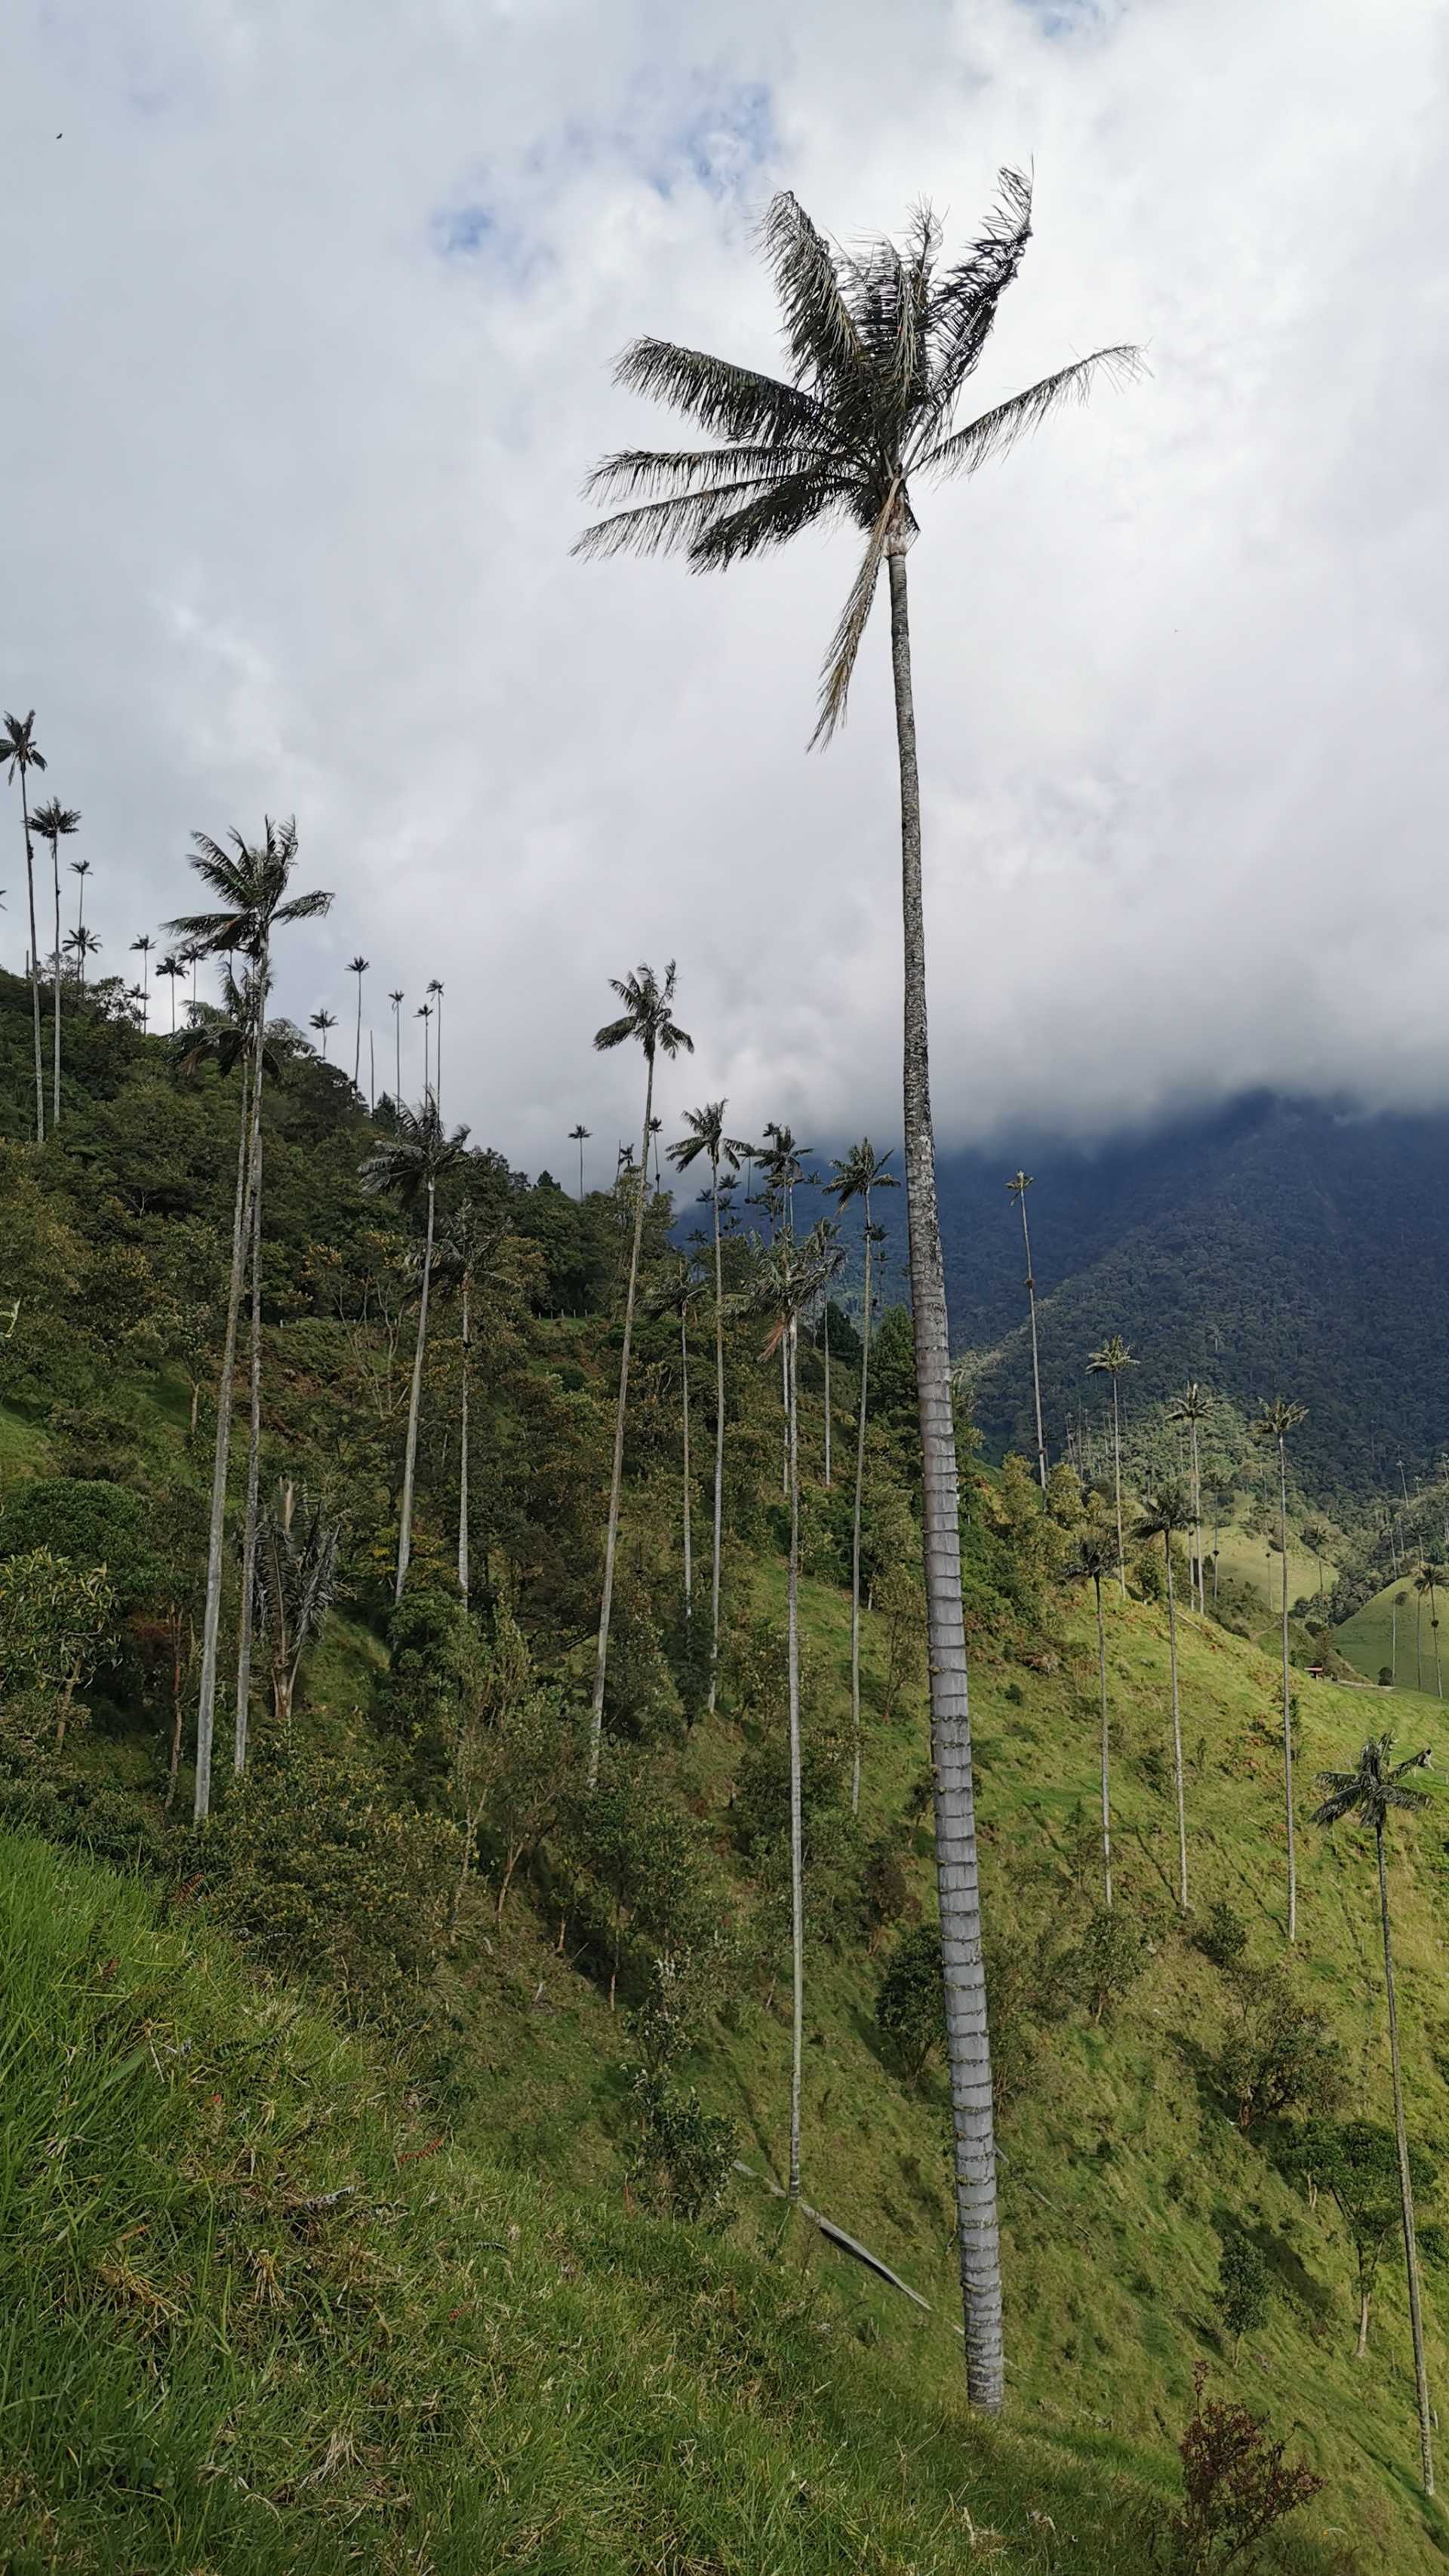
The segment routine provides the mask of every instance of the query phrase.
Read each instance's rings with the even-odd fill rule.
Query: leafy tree
[[[1312,2199],[1321,2190],[1332,2196],[1354,2253],[1359,2310],[1356,2357],[1362,2359],[1367,2352],[1372,2292],[1385,2246],[1402,2236],[1402,2205],[1395,2135],[1380,2125],[1364,2120],[1337,2122],[1321,2118],[1308,2122],[1292,2136],[1285,2158],[1288,2169],[1304,2181]],[[1409,2147],[1410,2178],[1417,2208],[1432,2189],[1437,2178],[1437,2166],[1420,2147]]]
[[[1386,1831],[1391,1812],[1416,1810],[1428,1803],[1424,1793],[1407,1785],[1408,1774],[1429,1764],[1428,1749],[1394,1763],[1392,1735],[1386,1733],[1364,1744],[1355,1771],[1319,1773],[1317,1784],[1328,1792],[1313,1816],[1316,1823],[1328,1829],[1350,1816],[1374,1835],[1390,2051],[1395,2133],[1400,2185],[1402,2227],[1418,2405],[1422,2474],[1425,2494],[1434,2492],[1430,2404],[1424,2348],[1410,2155],[1405,2123],[1386,1860]]]
[[[1301,2461],[1287,2462],[1284,2443],[1269,2441],[1267,2419],[1253,2416],[1248,2410],[1204,2397],[1206,2370],[1201,2364],[1194,2375],[1195,2407],[1178,2448],[1183,2465],[1184,2507],[1169,2523],[1175,2576],[1212,2576],[1245,2559],[1280,2522],[1312,2500],[1324,2483]]]
[[[1289,1565],[1287,1540],[1286,1439],[1307,1417],[1305,1407],[1282,1397],[1262,1405],[1250,1428],[1255,1439],[1276,1447],[1279,1473],[1279,1537],[1282,1565],[1281,1608],[1281,1653],[1285,1802],[1287,1838],[1288,1903],[1287,1934],[1290,1943],[1296,1940],[1296,1873],[1293,1806],[1289,1610]]]
[[[875,2007],[877,2027],[902,2064],[913,2085],[918,2082],[933,2052],[946,2044],[946,2024],[941,1936],[938,1925],[923,1923],[906,1932],[897,1943],[878,1986]]]
[[[625,1007],[620,1017],[597,1030],[595,1048],[607,1052],[633,1039],[641,1044],[646,1064],[646,1088],[640,1157],[634,1181],[634,1214],[616,1407],[615,1431],[592,1708],[588,1774],[590,1787],[596,1782],[600,1758],[621,1493],[631,1345],[648,1186],[648,1158],[657,1056],[693,1052],[693,1040],[672,1018],[677,967],[671,959],[662,982],[645,963],[623,979],[611,979],[611,987]]]
[[[459,1166],[469,1130],[464,1125],[448,1135],[431,1092],[416,1112],[398,1101],[393,1134],[368,1157],[361,1169],[362,1186],[373,1193],[390,1193],[410,1216],[422,1201],[425,1211],[424,1240],[418,1269],[419,1307],[409,1404],[394,1599],[402,1599],[411,1552],[414,1489],[422,1383],[433,1268],[438,1184]]]
[[[44,772],[47,764],[34,738],[35,710],[21,718],[7,711],[0,737],[0,764],[5,764],[8,781],[20,780],[29,913],[29,976],[32,1002],[35,1097],[35,1141],[42,1144],[45,1136],[44,1086],[42,1064],[39,959],[35,901],[33,846],[28,800],[28,779],[31,771]]]
[[[601,1772],[577,1810],[571,1840],[573,1861],[586,1887],[595,1890],[602,1901],[609,1972],[608,2007],[614,2011],[625,1940],[637,1935],[650,1937],[665,1952],[688,1944],[706,1926],[698,1837],[684,1817],[645,1772],[628,1769],[617,1759]]]
[[[1136,1364],[1128,1347],[1120,1334],[1112,1333],[1088,1360],[1089,1373],[1108,1374],[1111,1386],[1113,1433],[1113,1465],[1118,1551],[1118,1569],[1122,1598],[1126,1600],[1126,1569],[1122,1495],[1121,1424],[1119,1380],[1123,1370]]]
[[[1035,1291],[1026,1208],[1026,1192],[1032,1184],[1032,1176],[1019,1169],[1006,1186],[1017,1202],[1021,1219],[1027,1274],[1025,1283],[1028,1294],[1038,1472],[1043,1493],[1047,1487],[1047,1463],[1043,1421]]]
[[[81,1570],[103,1570],[118,1614],[125,1616],[153,1595],[162,1580],[162,1570],[151,1543],[151,1516],[142,1497],[122,1486],[100,1480],[33,1476],[14,1488],[0,1508],[0,1561],[43,1548]]]
[[[1187,1848],[1178,1668],[1175,1594],[1172,1549],[1173,1536],[1187,1525],[1191,1505],[1181,1485],[1165,1482],[1148,1501],[1134,1533],[1141,1538],[1162,1537],[1164,1549],[1169,1635],[1173,1757],[1179,1848],[1179,1906],[1184,1915],[1189,1909]]]
[[[834,1177],[824,1184],[842,1214],[857,1199],[861,1204],[864,1275],[851,1560],[852,1813],[859,1813],[861,1762],[860,1633],[861,1592],[861,1526],[864,1489],[872,1311],[872,1253],[877,1232],[870,1217],[872,1192],[898,1186],[895,1176],[885,1170],[892,1154],[878,1153],[867,1136],[862,1138],[830,1166]]]
[[[1138,1981],[1146,1965],[1146,1936],[1120,1914],[1103,1910],[1092,1915],[1079,1941],[1068,1955],[1064,1973],[1086,2004],[1094,2024],[1100,2024]]]
[[[1218,2077],[1241,2129],[1294,2112],[1321,2113],[1331,2109],[1341,2083],[1341,2057],[1323,2010],[1304,2001],[1285,1967],[1252,1968],[1240,1963],[1233,1972],[1234,2017],[1218,2062]]]
[[[323,1496],[312,1494],[289,1477],[279,1480],[275,1504],[260,1515],[255,1561],[256,1621],[269,1661],[274,1719],[290,1730],[296,1686],[303,1656],[316,1637],[335,1596],[342,1524]]]
[[[249,1137],[245,1114],[236,1198],[212,1485],[197,1734],[195,1821],[203,1822],[209,1811],[223,1564],[223,1547],[237,1325],[247,1248],[250,1174],[260,1190],[260,1113],[266,1042],[265,1005],[273,941],[279,928],[322,915],[331,906],[332,894],[318,890],[297,896],[289,893],[296,862],[297,840],[295,822],[277,825],[265,817],[262,842],[250,846],[236,830],[229,833],[229,849],[202,833],[194,833],[191,865],[219,908],[170,921],[168,927],[199,955],[243,954],[250,969],[243,991],[249,998]]]
[[[1225,2332],[1232,2338],[1234,2364],[1238,2360],[1243,2334],[1258,2331],[1267,2320],[1270,2284],[1266,2261],[1249,2236],[1235,2229],[1222,2242],[1219,2266],[1218,2312]]]
[[[625,505],[579,541],[589,554],[680,548],[694,567],[725,567],[822,523],[845,522],[866,533],[865,552],[827,655],[816,740],[826,740],[844,715],[850,680],[884,566],[889,590],[901,801],[905,980],[905,1143],[925,1499],[924,1532],[943,1923],[956,2121],[960,2236],[969,2395],[991,2411],[1003,2403],[1000,2273],[977,1880],[948,1335],[930,1117],[919,785],[911,672],[906,556],[917,531],[910,484],[976,470],[1104,372],[1124,374],[1137,364],[1130,349],[1099,350],[953,430],[953,417],[1030,237],[1030,186],[1020,173],[1003,173],[1001,205],[982,238],[951,266],[938,267],[940,235],[928,208],[918,209],[905,251],[884,238],[846,257],[822,239],[792,194],[774,198],[763,227],[790,356],[784,381],[652,338],[635,341],[619,362],[620,381],[696,417],[715,444],[684,454],[617,453],[595,471],[592,492]]]
[[[103,1567],[79,1567],[44,1547],[0,1560],[0,1695],[32,1702],[55,1723],[55,1750],[62,1749],[76,1689],[95,1667],[114,1619],[115,1596]]]

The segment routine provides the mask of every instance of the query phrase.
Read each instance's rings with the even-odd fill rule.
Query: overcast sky
[[[445,981],[444,1108],[530,1167],[570,1168],[562,1134],[582,1116],[603,1166],[637,1119],[637,1065],[591,1051],[613,973],[674,955],[696,1059],[668,1078],[665,1112],[723,1091],[740,1126],[783,1114],[810,1136],[899,1127],[899,859],[885,617],[872,621],[844,737],[807,757],[819,662],[855,566],[851,539],[827,535],[719,580],[664,563],[574,563],[581,477],[601,450],[688,434],[609,383],[619,345],[644,330],[775,365],[773,304],[752,231],[772,190],[789,185],[831,233],[895,227],[925,192],[958,240],[989,206],[999,163],[1035,162],[1037,234],[977,381],[982,403],[1104,341],[1143,342],[1152,375],[1064,417],[977,480],[922,494],[911,571],[924,794],[937,1124],[943,1144],[1053,1127],[1088,1135],[1253,1083],[1352,1089],[1370,1101],[1449,1101],[1449,739],[1446,735],[1449,327],[1445,16],[1438,0],[891,0],[306,0],[16,0],[4,48],[1,704],[35,709],[50,787],[81,809],[103,965],[188,902],[187,835],[296,811],[306,883],[337,889],[330,920],[290,937],[280,1006],[352,1014],[360,949],[381,1080],[393,1057],[388,989],[404,988],[405,1088],[421,1087],[416,1007],[431,976]],[[23,952],[19,827],[1,815],[7,963]]]

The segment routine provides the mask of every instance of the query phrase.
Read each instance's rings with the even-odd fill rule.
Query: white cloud
[[[869,637],[845,738],[807,760],[817,665],[854,566],[844,539],[704,583],[668,564],[583,567],[567,557],[588,463],[622,438],[669,443],[676,426],[610,387],[613,353],[642,328],[773,361],[773,314],[750,223],[772,187],[788,183],[833,231],[892,225],[925,189],[959,234],[984,210],[998,161],[1035,156],[1038,234],[980,378],[987,396],[1106,339],[1145,341],[1153,377],[1065,419],[976,483],[925,496],[911,579],[927,817],[936,1109],[943,1140],[1023,1121],[1087,1131],[1253,1082],[1355,1089],[1369,1099],[1446,1100],[1445,527],[1444,34],[1432,0],[1157,0],[1153,9],[897,0],[886,45],[875,5],[514,5],[132,0],[113,11],[34,5],[7,47],[7,358],[0,413],[9,605],[0,702],[35,707],[56,791],[82,807],[104,963],[183,902],[186,834],[297,809],[307,878],[338,889],[330,922],[295,938],[281,997],[296,1016],[348,1005],[347,957],[367,953],[380,1065],[392,1056],[386,988],[446,980],[449,1108],[527,1163],[567,1168],[566,1128],[631,1131],[635,1069],[590,1051],[612,972],[675,954],[697,1058],[670,1081],[674,1102],[727,1090],[742,1124],[781,1112],[809,1136],[898,1120],[896,797],[883,625]]]

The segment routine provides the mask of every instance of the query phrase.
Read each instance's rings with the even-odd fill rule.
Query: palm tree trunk
[[[1404,2111],[1383,1827],[1381,1819],[1376,1826],[1376,1845],[1396,2138],[1400,2181],[1402,2224],[1419,2420],[1423,2487],[1426,2495],[1434,2494],[1434,2474],[1431,2441],[1431,2416],[1425,2359],[1411,2179]]]
[[[1101,1808],[1105,1906],[1110,1912],[1112,1905],[1111,1847],[1110,1832],[1110,1743],[1104,1619],[1100,1575],[1094,1578],[1098,1645],[1101,1733]]]
[[[1125,1549],[1122,1498],[1120,1415],[1117,1373],[1112,1371],[1113,1434],[1115,1501],[1118,1548],[1119,1580],[1123,1602],[1127,1597],[1125,1574]]]
[[[889,553],[893,675],[901,786],[904,967],[903,1094],[913,1321],[920,1426],[937,1866],[949,2067],[953,2107],[956,2214],[969,2400],[985,2410],[999,2412],[1004,2400],[1002,2293],[993,2114],[960,1561],[958,1477],[930,1102],[919,786],[911,674],[904,539],[896,538]]]
[[[1039,1370],[1038,1336],[1034,1286],[1024,1190],[1019,1197],[1027,1271],[1026,1285],[1028,1290],[1036,1434],[1040,1485],[1043,1493],[1047,1490],[1047,1470]]]
[[[257,1051],[248,1077],[244,1075],[235,1194],[231,1259],[219,1391],[208,1543],[208,1562],[198,1703],[194,1822],[201,1823],[209,1814],[223,1565],[224,1530],[238,1319],[247,1248],[250,1205],[250,1172],[251,1094],[259,1083],[262,1069]]]
[[[402,1095],[401,1086],[400,1010],[400,1006],[394,1004],[395,1026],[396,1069],[395,1076],[395,1104],[400,1103]]]
[[[254,1591],[258,1514],[261,1422],[262,1334],[261,1301],[261,1222],[262,1146],[259,1120],[254,1120],[251,1151],[251,1278],[249,1434],[239,1621],[237,1682],[234,1736],[234,1772],[240,1777],[246,1766],[254,1610]]]
[[[1396,1686],[1397,1674],[1397,1600],[1391,1601],[1391,1685]]]
[[[354,1075],[354,1088],[359,1087],[360,1069],[360,1047],[362,1028],[362,978],[359,974],[358,981]]]
[[[462,1282],[461,1349],[460,1366],[460,1496],[457,1567],[459,1588],[465,1610],[469,1602],[470,1575],[469,1560],[469,1380],[470,1324],[469,1276],[465,1269]]]
[[[54,893],[53,1016],[53,1062],[52,1127],[58,1127],[60,1120],[61,1046],[61,895],[58,864],[58,840],[53,840],[52,846]]]
[[[1281,1628],[1282,1668],[1282,1697],[1288,1881],[1288,1915],[1287,1936],[1291,1944],[1296,1942],[1296,1874],[1292,1780],[1291,1706],[1289,1633],[1289,1581],[1286,1524],[1286,1444],[1280,1437],[1280,1547],[1282,1559]]]
[[[824,1304],[823,1321],[824,1410],[824,1485],[829,1490],[832,1480],[832,1441],[829,1332],[829,1296],[827,1291]]]
[[[687,1310],[681,1301],[680,1319],[681,1335],[683,1463],[683,1560],[685,1613],[687,1622],[692,1618],[692,1555],[689,1374],[688,1369]]]
[[[34,1068],[36,1100],[36,1143],[44,1143],[45,1121],[39,971],[34,882],[33,849],[28,817],[28,795],[24,766],[19,772],[22,795],[22,813],[27,879],[30,949],[30,976],[33,1014]]]
[[[1171,1555],[1171,1529],[1164,1532],[1170,1649],[1171,1698],[1175,1787],[1179,1838],[1179,1909],[1185,1914],[1189,1909],[1185,1795],[1181,1734],[1174,1577]]]
[[[1423,1593],[1418,1591],[1416,1599],[1415,1659],[1416,1680],[1415,1685],[1416,1690],[1422,1690],[1422,1621]]]
[[[1194,1524],[1194,1554],[1196,1605],[1200,1613],[1205,1616],[1206,1604],[1202,1557],[1200,1459],[1197,1424],[1195,1420],[1190,1424],[1192,1489]]]
[[[1433,1645],[1437,1696],[1442,1703],[1443,1692],[1436,1596],[1432,1583],[1429,1588],[1429,1597],[1431,1616],[1431,1636]]]
[[[1360,2288],[1360,2312],[1358,2336],[1355,2352],[1355,2359],[1362,2360],[1367,2354],[1370,2314],[1370,2290],[1361,2283]]]
[[[725,1436],[725,1390],[722,1261],[718,1190],[718,1161],[712,1162],[712,1201],[714,1252],[715,1292],[716,1419],[713,1509],[712,1607],[711,1654],[708,1712],[714,1714],[717,1695],[721,1596],[722,1498]]]
[[[434,1085],[435,1101],[441,1117],[441,1051],[443,1000],[440,993],[436,1007],[438,1022],[434,1069]]]
[[[630,1354],[645,1211],[654,1067],[653,1053],[647,1056],[646,1097],[620,1365],[596,1667],[591,1710],[591,1736],[587,1776],[589,1788],[596,1786],[601,1753],[609,1635],[621,1495]]]
[[[860,1620],[861,1598],[860,1575],[862,1508],[865,1463],[872,1286],[869,1188],[864,1191],[864,1247],[865,1265],[861,1371],[858,1414],[856,1468],[852,1528],[851,1663],[852,1741],[852,1815],[858,1815],[861,1779],[862,1749],[860,1677]]]
[[[394,1604],[401,1602],[411,1550],[411,1529],[418,1430],[434,1236],[436,1184],[428,1180],[425,1253],[421,1287],[418,1329],[411,1383]]]
[[[790,1492],[790,1541],[788,1591],[788,1653],[792,1952],[792,2055],[788,2198],[793,2202],[800,2200],[800,2141],[803,2052],[803,1829],[801,1748],[799,1636],[799,1506],[797,1324],[792,1313],[785,1334],[789,1397],[788,1436]]]

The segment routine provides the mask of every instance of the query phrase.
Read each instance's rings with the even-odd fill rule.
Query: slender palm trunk
[[[1110,1742],[1104,1618],[1100,1575],[1094,1578],[1098,1646],[1101,1736],[1101,1820],[1105,1907],[1111,1911],[1112,1897],[1110,1819]]]
[[[803,2048],[803,1842],[799,1638],[799,1501],[797,1325],[792,1313],[785,1334],[789,1399],[788,1430],[790,1498],[790,1542],[788,1592],[788,1653],[792,1951],[792,2063],[788,2195],[793,2203],[800,2197],[800,2145]]]
[[[469,1548],[469,1412],[470,1304],[470,1279],[465,1269],[462,1282],[460,1377],[460,1495],[457,1563],[459,1588],[464,1607],[468,1607],[470,1583]]]
[[[581,1206],[584,1198],[584,1141],[581,1137],[579,1141],[579,1202]]]
[[[832,1484],[832,1440],[829,1331],[829,1296],[827,1291],[824,1305],[823,1324],[824,1410],[824,1483],[827,1490]]]
[[[859,1813],[862,1755],[861,1704],[860,1684],[861,1534],[865,1462],[872,1290],[871,1267],[870,1201],[868,1188],[863,1192],[865,1270],[861,1368],[852,1528],[851,1657],[852,1750],[852,1815]]]
[[[238,1623],[238,1657],[234,1741],[234,1770],[239,1777],[246,1766],[252,1653],[260,1462],[262,1357],[261,1276],[262,1202],[262,1145],[259,1120],[254,1120],[251,1150],[251,1277],[249,1434],[240,1601]]]
[[[1197,1421],[1190,1423],[1190,1448],[1194,1533],[1194,1580],[1196,1595],[1196,1605],[1201,1614],[1205,1616],[1206,1604],[1202,1554],[1200,1459]]]
[[[712,1205],[715,1285],[716,1412],[713,1511],[712,1595],[711,1604],[711,1656],[708,1713],[715,1712],[717,1694],[721,1596],[722,1506],[725,1431],[724,1321],[717,1161],[712,1161]]]
[[[372,1116],[375,1106],[375,1050],[373,1032],[369,1028],[369,1115]]]
[[[1286,1444],[1280,1437],[1280,1546],[1282,1562],[1281,1622],[1282,1701],[1288,1884],[1288,1911],[1287,1936],[1291,1944],[1296,1941],[1296,1873],[1292,1776],[1291,1704],[1289,1635],[1289,1579],[1286,1522]]]
[[[1028,1291],[1037,1449],[1040,1484],[1043,1492],[1047,1489],[1047,1468],[1040,1382],[1037,1320],[1034,1284],[1024,1190],[1019,1197],[1027,1271],[1026,1285]]]
[[[1391,1603],[1391,1684],[1396,1686],[1397,1674],[1397,1627],[1398,1619],[1396,1600]]]
[[[354,1072],[354,1088],[359,1087],[360,1073],[360,1049],[362,1029],[362,979],[359,975],[358,983]]]
[[[692,1618],[692,1539],[691,1516],[690,1413],[687,1326],[687,1311],[681,1302],[680,1322],[681,1338],[683,1460],[683,1503],[682,1510],[684,1590],[686,1621]]]
[[[1391,2051],[1391,2068],[1401,2197],[1402,2225],[1418,2409],[1423,2487],[1426,2495],[1434,2494],[1434,2473],[1431,2440],[1431,2414],[1425,2358],[1411,2178],[1404,2111],[1383,1827],[1381,1819],[1376,1827],[1376,1846],[1386,1993]]]
[[[1002,2293],[993,2114],[960,1561],[958,1478],[930,1101],[919,787],[911,674],[905,553],[898,538],[889,553],[893,675],[901,786],[904,967],[903,1094],[913,1320],[920,1428],[937,1864],[949,2068],[953,2108],[958,2255],[963,2298],[968,2397],[980,2408],[999,2412],[1004,2400]]]
[[[1443,1699],[1443,1692],[1436,1596],[1434,1587],[1430,1585],[1429,1596],[1431,1616],[1431,1636],[1433,1647],[1436,1682],[1436,1692],[1441,1703]]]
[[[418,1328],[411,1384],[394,1604],[401,1602],[411,1550],[411,1530],[421,1390],[426,1341],[435,1223],[436,1181],[429,1179],[427,1193],[427,1216]]]
[[[22,796],[22,814],[27,877],[30,953],[30,975],[33,1017],[34,1069],[36,1104],[36,1143],[43,1143],[45,1136],[45,1115],[38,946],[37,940],[33,851],[28,815],[28,796],[25,770],[22,766],[20,773]]]
[[[655,1055],[647,1053],[646,1095],[619,1377],[599,1631],[591,1713],[591,1736],[587,1776],[590,1789],[596,1784],[601,1754],[608,1649],[620,1506],[632,1334],[648,1183],[647,1178]]]
[[[61,1047],[61,894],[58,864],[58,841],[52,841],[54,894],[53,1009],[53,1059],[52,1126],[58,1127],[60,1119]]]
[[[209,1814],[223,1568],[224,1531],[238,1319],[248,1237],[251,1112],[250,1103],[262,1080],[260,1044],[254,1048],[249,1080],[244,1078],[235,1193],[231,1260],[219,1390],[208,1542],[208,1562],[198,1703],[194,1822],[203,1822]]]
[[[395,1103],[401,1103],[401,1058],[400,1035],[400,1006],[394,1004],[396,1060],[395,1091]]]
[[[1113,1441],[1115,1502],[1118,1548],[1119,1580],[1122,1598],[1125,1602],[1127,1594],[1125,1575],[1125,1548],[1122,1495],[1120,1412],[1117,1374],[1114,1369],[1111,1376],[1113,1415]]]
[[[1422,1690],[1422,1623],[1423,1593],[1419,1592],[1416,1599],[1415,1656],[1416,1690]]]
[[[1171,1553],[1171,1530],[1164,1533],[1170,1650],[1170,1673],[1174,1771],[1179,1843],[1179,1908],[1185,1915],[1189,1909],[1188,1876],[1184,1775],[1181,1733],[1174,1576]]]
[[[443,1007],[441,994],[437,1004],[438,1028],[436,1038],[434,1066],[434,1083],[435,1099],[441,1117],[441,1048]]]

